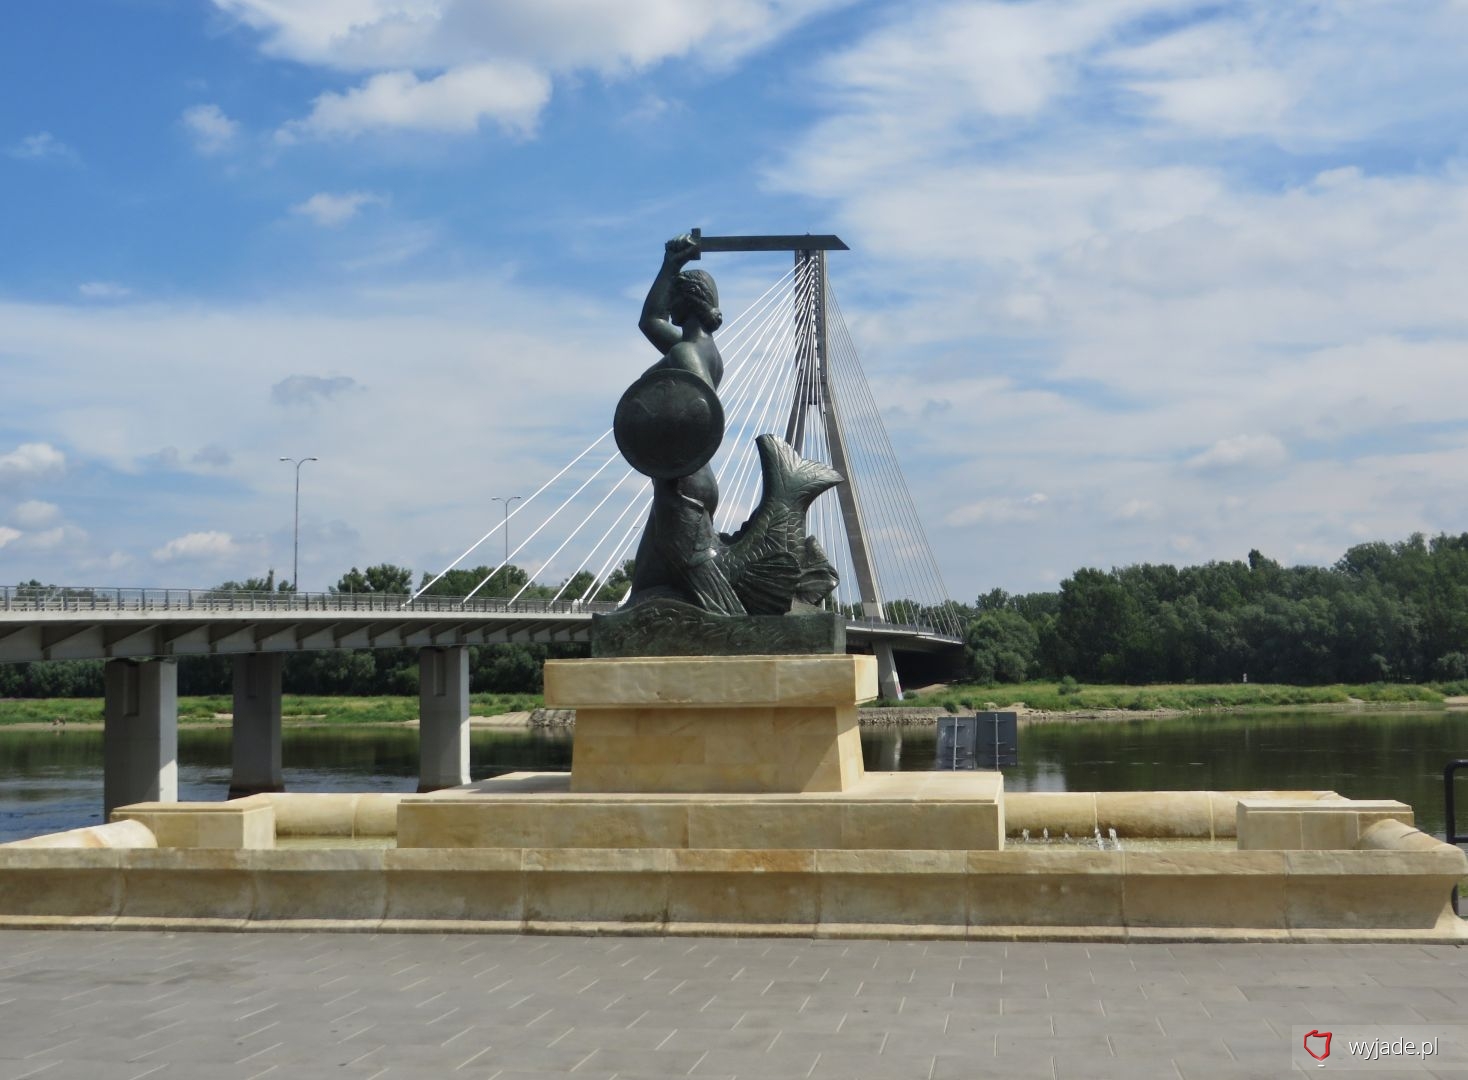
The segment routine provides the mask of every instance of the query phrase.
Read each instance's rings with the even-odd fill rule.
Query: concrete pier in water
[[[117,807],[133,803],[177,801],[177,664],[171,660],[114,660],[104,668],[104,819]]]
[[[469,765],[470,733],[469,657],[467,646],[425,648],[420,650],[420,722],[419,735],[420,769],[419,792],[427,792],[464,785],[470,782]]]
[[[229,797],[234,798],[266,792],[284,791],[282,775],[282,721],[281,684],[282,654],[257,653],[238,656],[234,661],[233,684],[232,769]]]

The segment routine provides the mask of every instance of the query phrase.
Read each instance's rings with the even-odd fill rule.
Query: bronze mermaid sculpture
[[[723,361],[712,336],[722,323],[716,284],[707,272],[683,268],[699,255],[696,240],[682,234],[666,243],[662,265],[645,300],[638,327],[663,356],[622,396],[613,425],[617,441],[628,461],[653,480],[653,505],[637,552],[629,606],[662,599],[684,602],[716,615],[785,614],[796,604],[816,606],[836,587],[837,575],[814,537],[805,535],[805,514],[814,498],[842,481],[840,474],[822,463],[804,460],[776,435],[758,436],[764,488],[760,504],[747,522],[732,535],[718,533],[713,524],[719,497],[717,481],[708,463],[723,440],[724,416],[716,391],[723,376]]]

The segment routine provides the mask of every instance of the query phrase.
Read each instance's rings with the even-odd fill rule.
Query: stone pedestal
[[[229,799],[283,791],[281,742],[282,731],[281,674],[284,655],[277,653],[256,653],[237,656],[234,660],[233,683],[232,769]]]
[[[177,802],[178,793],[177,772],[177,666],[173,660],[132,661],[114,659],[104,667],[104,818],[119,806],[141,802]]]
[[[546,706],[576,709],[571,790],[578,793],[787,793],[847,791],[864,776],[856,704],[876,697],[877,663],[872,656],[832,655],[826,656],[682,657],[548,661],[545,666]]]
[[[469,659],[467,646],[425,648],[420,650],[420,773],[419,792],[427,792],[469,783],[470,722]]]

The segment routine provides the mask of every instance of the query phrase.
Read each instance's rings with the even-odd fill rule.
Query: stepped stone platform
[[[856,740],[856,704],[875,689],[871,656],[555,661],[547,665],[547,697],[592,719],[578,730],[572,774],[516,774],[425,795],[267,793],[221,803],[148,803],[120,808],[107,825],[0,847],[0,928],[46,926],[175,929],[466,931],[691,935],[1167,941],[1246,940],[1459,942],[1468,937],[1448,898],[1468,867],[1464,853],[1415,829],[1410,806],[1390,801],[1352,801],[1330,792],[1065,792],[1005,796],[999,773],[866,773]],[[1015,842],[1026,831],[1079,838],[1114,829],[1127,848]]]
[[[398,807],[398,848],[635,848],[761,850],[998,850],[1003,846],[1002,775],[998,773],[866,773],[845,791],[765,794],[579,793],[565,773],[517,773],[427,795],[404,798]]]

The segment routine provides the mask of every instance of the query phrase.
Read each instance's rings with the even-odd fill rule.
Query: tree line
[[[1252,549],[1246,561],[1215,562],[1181,568],[1166,564],[1139,564],[1110,570],[1080,569],[1062,582],[1058,591],[1014,595],[995,589],[966,610],[965,658],[970,679],[987,683],[1050,678],[1112,683],[1219,682],[1255,681],[1300,684],[1451,681],[1468,680],[1468,533],[1427,538],[1418,533],[1399,543],[1371,542],[1351,547],[1334,565],[1285,567]]]
[[[1354,545],[1334,565],[1285,567],[1253,549],[1245,560],[1180,567],[1160,563],[1075,571],[1056,591],[1013,594],[996,588],[970,605],[954,603],[945,608],[965,627],[965,676],[979,684],[1045,679],[1124,684],[1255,681],[1311,685],[1332,683],[1468,681],[1468,533]],[[418,674],[416,649],[388,649],[287,654],[283,680],[292,693],[416,694]],[[455,569],[437,580],[420,575],[429,595],[463,596],[485,581],[477,596],[619,600],[630,586],[633,567],[629,561],[592,592],[595,579],[586,571],[556,585],[534,583],[520,567]],[[507,644],[471,647],[471,689],[475,692],[534,693],[540,689],[544,659],[585,655],[584,645]],[[101,696],[102,661],[0,665],[0,697]],[[331,592],[401,594],[412,592],[413,570],[383,562],[343,573]],[[232,689],[229,657],[181,657],[179,675],[180,694],[224,694]],[[900,598],[885,605],[895,621],[932,622],[937,611]],[[219,584],[217,591],[291,591],[272,574]],[[21,590],[50,588],[32,580]]]

